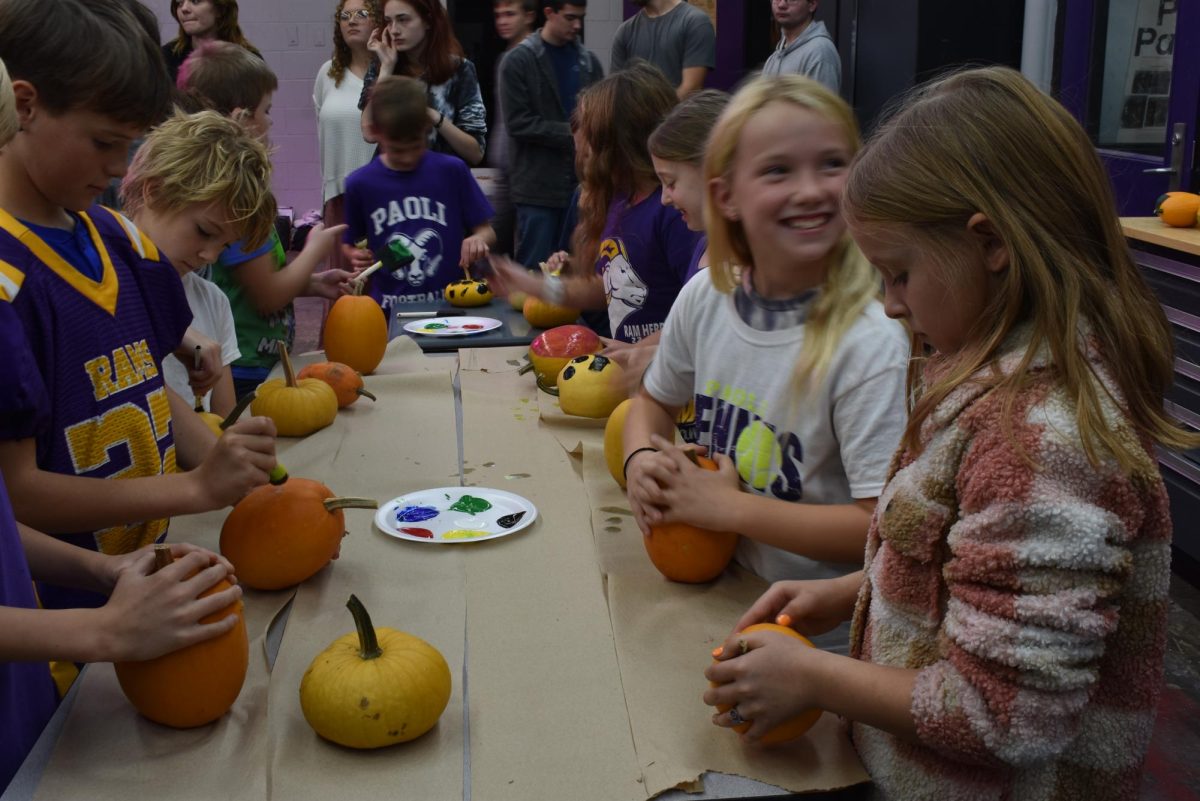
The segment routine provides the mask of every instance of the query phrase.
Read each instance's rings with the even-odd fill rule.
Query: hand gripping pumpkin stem
[[[360,643],[359,657],[365,660],[375,659],[383,655],[383,651],[379,646],[377,636],[368,613],[363,604],[355,595],[351,594],[347,603],[347,607],[350,611],[354,619]]]
[[[169,545],[163,543],[159,543],[154,545],[153,551],[155,559],[154,565],[152,573],[164,568],[173,563],[174,560]]]

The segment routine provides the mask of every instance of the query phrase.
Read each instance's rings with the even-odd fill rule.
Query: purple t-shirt
[[[27,419],[0,419],[0,438],[12,440],[35,437],[37,465],[43,470],[62,474],[114,479],[157,475],[176,471],[170,411],[159,364],[179,343],[192,318],[180,277],[152,243],[126,219],[106,208],[96,206],[78,215],[104,265],[100,281],[89,280],[22,223],[0,209],[0,253],[13,309],[24,330],[27,353],[45,388],[48,424],[35,431]],[[68,542],[105,553],[126,553],[163,537],[169,521],[165,519],[114,526],[98,531],[55,535]],[[95,607],[105,602],[99,594],[39,584],[39,597],[46,608]]]
[[[0,759],[0,793],[5,788],[33,746],[57,705],[57,695],[47,662],[0,662]],[[14,361],[4,382],[0,383],[0,417],[6,428],[19,429],[34,434],[41,416],[37,410],[45,408],[45,392],[26,343],[22,325],[10,303],[5,301],[7,293],[0,288],[0,343]],[[0,474],[0,606],[15,608],[37,608],[31,577],[3,479]]]
[[[455,156],[427,151],[413,171],[398,171],[385,166],[379,156],[347,177],[345,195],[346,243],[355,243],[365,238],[370,249],[377,254],[382,253],[389,242],[398,238],[415,257],[412,263],[394,272],[380,268],[369,280],[369,293],[388,312],[396,304],[441,300],[444,287],[463,276],[459,265],[462,242],[471,230],[489,221],[494,212],[465,163]]]
[[[702,234],[689,230],[677,209],[661,205],[661,192],[654,191],[636,205],[630,206],[627,197],[618,197],[612,202],[601,238],[599,254],[595,269],[604,282],[611,332],[614,339],[625,342],[636,342],[662,328],[670,308],[684,283],[697,240]]]

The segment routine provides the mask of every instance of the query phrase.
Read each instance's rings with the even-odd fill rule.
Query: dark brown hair
[[[440,85],[451,79],[465,55],[461,45],[454,33],[450,20],[440,0],[403,0],[415,10],[425,23],[428,29],[423,45],[423,64],[417,63],[406,53],[399,53],[395,73],[423,79],[430,85]]]
[[[148,126],[164,118],[170,109],[172,88],[157,39],[151,32],[156,26],[147,10],[128,0],[56,0],[52,4],[34,0],[4,0],[0,5],[0,56],[5,62],[12,80],[25,80],[36,87],[40,101],[56,115],[71,110],[87,110],[124,123]]]
[[[255,54],[261,56],[261,52],[247,40],[239,25],[237,0],[209,0],[214,6],[216,13],[216,36],[219,40],[233,43],[245,48]],[[182,55],[187,48],[190,38],[180,29],[176,37],[167,45],[175,55]],[[171,0],[170,7],[171,16],[178,21],[177,12],[181,0]]]

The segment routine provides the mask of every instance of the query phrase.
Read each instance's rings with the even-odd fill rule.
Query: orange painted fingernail
[[[778,625],[786,627],[790,627],[792,622],[792,618],[788,614],[784,613],[777,616],[775,621]]]
[[[715,658],[719,658],[723,653],[723,646],[719,646],[712,651],[712,656]]]

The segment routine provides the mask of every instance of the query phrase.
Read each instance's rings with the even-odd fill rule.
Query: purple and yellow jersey
[[[8,299],[24,327],[26,344],[48,398],[48,424],[40,427],[3,424],[0,435],[11,440],[35,436],[38,468],[46,471],[97,478],[122,478],[151,476],[175,471],[175,453],[168,400],[159,365],[178,345],[192,318],[181,282],[172,266],[130,221],[105,207],[96,206],[78,215],[103,263],[101,279],[95,282],[76,269],[20,221],[0,209],[0,296]],[[169,521],[165,519],[116,526],[93,532],[56,535],[63,540],[106,553],[126,553],[163,537]],[[99,605],[102,596],[40,586],[42,605],[52,608]]]

